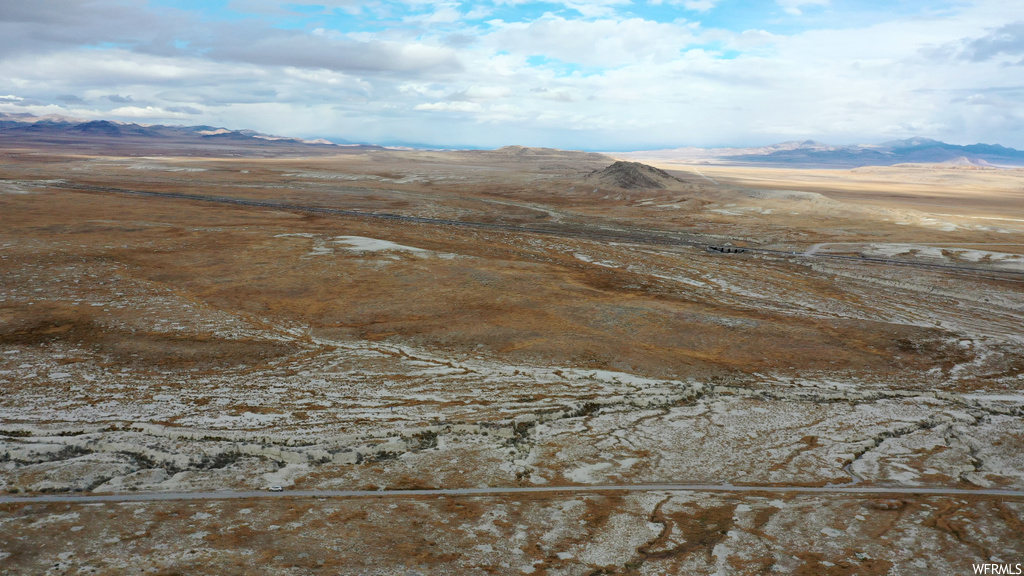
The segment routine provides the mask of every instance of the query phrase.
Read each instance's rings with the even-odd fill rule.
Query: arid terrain
[[[93,145],[0,142],[0,511],[0,574],[723,574],[969,574],[973,563],[1024,561],[1024,170],[921,164],[825,171],[648,162],[666,172],[597,154],[513,147],[489,151],[412,151],[361,147],[203,148],[113,145],[99,137]],[[293,493],[318,490],[375,491],[372,495],[317,497]],[[252,497],[186,499],[216,491],[255,491]],[[137,498],[89,502],[72,498],[97,494]],[[565,487],[564,491],[501,492],[501,488]],[[495,491],[461,495],[442,490],[484,487]],[[713,486],[706,489],[658,489],[664,484]]]

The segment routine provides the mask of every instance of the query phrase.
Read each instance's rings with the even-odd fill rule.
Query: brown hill
[[[662,170],[642,163],[623,161],[617,161],[603,170],[593,172],[585,177],[584,180],[604,187],[615,187],[627,189],[663,189],[672,187],[683,182]]]
[[[530,147],[511,145],[492,150],[469,151],[468,153],[480,156],[519,160],[568,160],[591,161],[608,161],[612,159],[604,154],[598,153],[537,147]]]

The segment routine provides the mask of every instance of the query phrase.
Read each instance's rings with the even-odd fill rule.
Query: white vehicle
[[[279,485],[274,485],[269,488],[269,491],[274,492],[281,492],[283,491],[283,487]]]

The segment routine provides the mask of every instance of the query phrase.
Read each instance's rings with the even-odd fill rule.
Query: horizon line
[[[750,145],[730,144],[702,146],[689,144],[673,145],[653,145],[649,147],[630,147],[615,149],[605,147],[597,148],[570,148],[547,145],[533,145],[513,143],[490,147],[482,145],[445,145],[389,139],[379,141],[355,140],[338,136],[325,136],[316,134],[297,136],[264,133],[252,128],[231,128],[209,124],[169,124],[157,122],[149,123],[102,118],[87,119],[56,114],[37,115],[30,113],[0,112],[0,119],[22,122],[22,118],[44,119],[50,117],[56,117],[74,125],[93,122],[106,122],[144,127],[158,126],[187,128],[204,126],[236,132],[254,132],[262,136],[303,141],[321,139],[339,147],[352,146],[378,146],[386,148],[446,151],[496,150],[508,147],[534,148],[599,153],[629,153],[665,151],[686,149],[705,150],[717,150],[765,148],[792,143],[811,143],[836,148],[866,148],[879,147],[891,142],[905,142],[918,139],[954,146],[998,146],[1017,153],[1024,151],[996,142],[974,142],[970,144],[954,144],[927,136],[915,135],[872,143],[861,142],[837,144],[829,143],[815,137],[797,138]]]

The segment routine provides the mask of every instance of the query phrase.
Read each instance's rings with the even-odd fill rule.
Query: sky
[[[1024,149],[1024,3],[1020,0],[576,0],[491,0],[480,2],[401,0],[0,0],[0,112],[43,114],[155,124],[208,125],[290,136],[375,143],[489,148],[512,144],[612,151],[700,146],[746,146],[809,138],[833,144],[875,143],[920,135],[959,144],[996,143]]]

